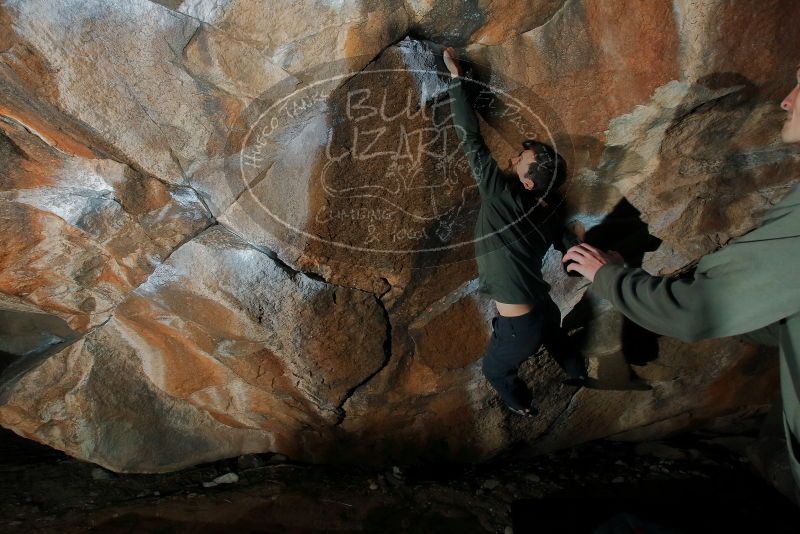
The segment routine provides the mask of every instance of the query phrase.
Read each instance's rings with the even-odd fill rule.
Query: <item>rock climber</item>
[[[501,169],[490,153],[481,135],[478,120],[467,93],[462,67],[451,47],[443,50],[443,59],[452,79],[448,89],[454,126],[477,184],[481,204],[474,232],[475,249],[479,278],[479,291],[495,300],[497,313],[492,320],[492,335],[482,360],[482,372],[512,413],[534,417],[539,410],[530,390],[518,375],[518,368],[543,345],[568,375],[566,383],[580,386],[587,377],[583,357],[575,350],[561,324],[560,310],[549,295],[549,286],[542,278],[541,263],[551,244],[565,252],[563,229],[553,215],[552,205],[548,205],[566,171],[564,159],[549,146],[535,140],[524,140],[520,153],[509,159],[505,169]]]
[[[780,394],[783,407],[783,424],[796,493],[800,478],[800,300],[800,186],[796,182],[786,195],[764,215],[761,225],[718,250],[701,258],[693,274],[687,277],[655,277],[639,268],[628,268],[619,254],[609,253],[584,243],[570,248],[564,258],[567,270],[577,272],[592,282],[595,293],[608,300],[629,319],[656,333],[690,341],[736,335],[752,342],[779,347]],[[783,143],[800,143],[800,67],[798,67],[796,85],[780,105],[787,115],[781,134]]]

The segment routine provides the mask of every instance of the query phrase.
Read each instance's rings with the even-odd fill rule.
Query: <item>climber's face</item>
[[[529,190],[535,186],[534,181],[525,177],[531,163],[533,163],[536,159],[535,152],[530,149],[521,152],[516,156],[509,159],[509,164],[506,171],[513,174],[516,174],[523,186],[524,187]]]
[[[800,66],[796,73],[796,80],[795,87],[783,101],[781,104],[782,109],[788,112],[788,116],[784,125],[782,132],[782,140],[786,143],[800,143],[800,108],[800,79]]]

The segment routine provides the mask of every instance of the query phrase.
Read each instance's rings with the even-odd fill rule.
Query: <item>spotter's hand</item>
[[[605,252],[584,242],[569,249],[562,259],[562,263],[573,262],[566,266],[566,271],[574,271],[593,282],[597,271],[604,265],[609,263],[620,264],[624,264],[624,259],[618,252],[614,251]]]

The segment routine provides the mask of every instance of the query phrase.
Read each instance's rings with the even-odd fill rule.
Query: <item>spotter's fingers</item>
[[[578,261],[578,259],[584,257],[577,254],[573,251],[570,249],[562,258],[562,263],[574,262]]]
[[[562,260],[563,262],[570,261],[579,261],[585,258],[591,257],[588,251],[584,249],[579,245],[577,245],[570,248],[564,256]]]
[[[578,245],[577,246],[581,247],[596,256],[603,253],[603,251],[587,243],[583,242]]]

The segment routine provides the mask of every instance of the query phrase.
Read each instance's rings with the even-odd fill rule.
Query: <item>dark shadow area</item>
[[[641,214],[628,200],[623,198],[600,224],[587,231],[584,238],[584,242],[604,250],[615,250],[621,254],[630,267],[641,267],[645,253],[654,251],[661,245],[661,240],[651,235],[646,224],[641,220]],[[656,359],[658,355],[658,336],[624,317],[622,329],[622,350],[627,363],[633,365],[644,365],[648,362]]]
[[[477,0],[442,0],[432,4],[431,9],[418,21],[413,23],[407,32],[412,38],[433,40],[446,46],[463,47],[469,44],[469,36],[486,24],[486,17]]]
[[[13,362],[19,358],[17,355],[7,352],[0,350],[0,377],[6,368],[10,366]]]
[[[58,450],[37,442],[20,436],[10,430],[0,427],[0,474],[7,474],[17,471],[24,471],[29,465],[42,464],[55,464],[70,457]]]
[[[334,532],[501,532],[512,524],[514,532],[573,533],[588,532],[614,517],[628,530],[606,530],[601,532],[638,532],[629,526],[641,526],[639,532],[665,532],[644,527],[655,524],[674,528],[671,532],[795,532],[799,509],[755,475],[740,452],[708,440],[715,434],[695,433],[660,441],[669,455],[642,452],[636,443],[601,440],[538,456],[509,451],[483,464],[443,462],[435,465],[407,465],[367,468],[362,465],[339,466],[300,464],[275,454],[249,454],[161,474],[115,474],[5,431],[0,432],[0,532],[42,531],[47,532]],[[227,473],[238,473],[238,482],[213,486],[203,484]]]
[[[645,252],[655,251],[660,245],[661,240],[649,234],[647,224],[641,220],[641,213],[624,197],[604,219],[601,223],[588,230],[585,234],[584,242],[605,250],[615,250],[622,254],[628,264],[634,267],[641,267]]]
[[[0,374],[4,373],[10,367],[19,367],[32,359],[39,361],[38,356],[54,354],[81,336],[72,330],[64,320],[54,315],[16,310],[0,310],[0,342],[3,348],[0,352]]]
[[[656,250],[662,242],[649,233],[647,224],[642,221],[641,214],[630,202],[623,198],[601,222],[584,233],[582,241],[603,250],[615,250],[623,256],[627,264],[632,267],[641,267],[645,253]],[[643,328],[623,316],[621,328],[621,350],[624,361],[617,361],[619,358],[604,359],[598,367],[596,379],[590,379],[588,386],[597,389],[628,390],[647,390],[651,387],[641,380],[632,369],[632,365],[642,366],[658,357],[658,335]],[[576,346],[586,346],[590,333],[586,326],[592,321],[594,313],[589,298],[583,297],[563,321],[568,329],[578,329],[573,335]]]
[[[528,499],[512,503],[513,532],[576,533],[670,533],[757,532],[784,533],[797,532],[798,511],[789,501],[779,496],[761,480],[754,476],[745,478],[721,477],[714,479],[693,480],[691,484],[678,480],[653,480],[630,484],[605,483],[588,485],[579,490],[542,499]]]

